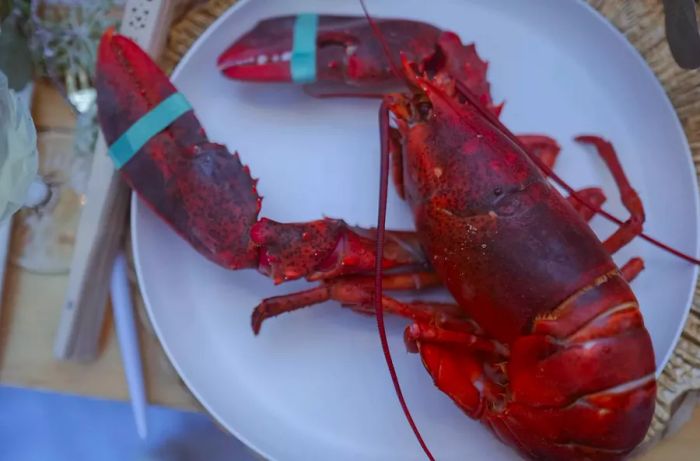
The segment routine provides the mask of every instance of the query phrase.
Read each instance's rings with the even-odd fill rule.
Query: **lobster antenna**
[[[380,123],[382,127],[380,182],[380,186],[377,229],[376,238],[375,277],[375,296],[374,300],[376,317],[382,348],[396,393],[405,416],[421,447],[430,461],[434,461],[434,458],[423,438],[412,416],[405,400],[391,356],[384,323],[382,275],[383,251],[385,236],[385,228],[389,165],[389,142],[387,130],[389,118],[388,113],[388,108],[383,102],[380,111]]]
[[[384,323],[382,273],[388,186],[389,166],[389,140],[388,133],[389,115],[388,106],[383,102],[379,112],[381,156],[379,202],[378,211],[375,256],[375,293],[374,300],[377,325],[382,349],[396,394],[404,414],[419,444],[430,461],[435,461],[434,457],[427,446],[411,414],[404,397],[391,355]],[[393,71],[398,78],[404,76],[392,59],[388,45],[381,32],[367,10],[364,0],[359,1],[374,33],[382,45]]]
[[[498,129],[504,133],[507,137],[524,151],[528,156],[538,167],[542,171],[551,178],[577,201],[592,211],[599,214],[605,218],[619,226],[624,225],[623,221],[603,209],[599,206],[592,204],[580,197],[576,191],[549,167],[527,149],[513,133],[493,114],[479,103],[468,88],[460,81],[455,78],[455,83],[461,95],[494,125]],[[700,260],[694,257],[680,251],[642,232],[639,237],[660,248],[684,260],[693,264],[700,265]]]

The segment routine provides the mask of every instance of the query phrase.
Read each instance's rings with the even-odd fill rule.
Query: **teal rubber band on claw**
[[[189,103],[181,93],[177,92],[171,95],[162,101],[138,120],[113,143],[109,148],[110,155],[118,169],[128,162],[148,141],[166,128],[182,115],[192,109]]]
[[[307,83],[316,81],[316,42],[318,26],[318,14],[299,14],[296,19],[293,32],[293,46],[290,67],[292,79],[295,83]]]

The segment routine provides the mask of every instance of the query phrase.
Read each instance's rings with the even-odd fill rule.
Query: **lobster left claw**
[[[383,50],[366,19],[362,17],[304,14],[295,16],[282,16],[263,20],[228,48],[218,59],[219,69],[231,79],[260,82],[293,82],[306,84],[307,91],[316,96],[359,94],[377,95],[403,88],[403,82],[394,74]],[[417,21],[390,19],[377,19],[376,23],[389,39],[389,48],[395,62],[399,62],[400,53],[407,53],[413,62],[426,63],[439,56],[437,43],[443,31],[431,25]]]
[[[307,93],[318,97],[341,96],[361,96],[378,97],[390,92],[406,90],[406,83],[401,76],[396,75],[387,56],[387,50],[396,64],[401,62],[402,57],[415,64],[417,71],[433,77],[441,73],[461,81],[484,106],[498,115],[503,105],[494,105],[490,92],[490,86],[486,78],[488,64],[478,56],[474,44],[463,44],[458,35],[423,22],[399,19],[374,18],[375,22],[385,39],[386,51],[364,16],[333,16],[310,14],[275,17],[263,20],[229,47],[218,59],[218,67],[227,77],[237,80],[268,83],[275,82],[289,82],[302,83]]]
[[[292,80],[291,70],[290,66],[293,42],[293,27],[295,20],[295,15],[264,20],[258,23],[255,27],[227,49],[218,59],[218,66],[225,75],[233,79],[266,82],[287,82]]]

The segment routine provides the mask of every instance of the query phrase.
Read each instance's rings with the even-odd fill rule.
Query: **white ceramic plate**
[[[230,431],[271,460],[411,460],[424,458],[399,408],[380,349],[374,319],[350,313],[331,303],[268,321],[257,339],[250,331],[250,311],[263,297],[301,289],[304,282],[274,288],[269,280],[251,271],[230,272],[215,266],[192,250],[138,201],[134,202],[132,223],[138,275],[151,319],[170,359],[196,397]],[[554,136],[564,147],[556,170],[575,187],[602,185],[610,198],[607,209],[625,218],[610,176],[597,156],[571,141],[577,133],[597,133],[613,140],[628,174],[647,207],[647,232],[695,255],[698,247],[698,206],[696,181],[687,143],[673,109],[657,81],[635,50],[601,17],[581,1],[454,0],[379,0],[368,2],[374,15],[421,19],[458,32],[465,41],[476,41],[480,54],[491,62],[489,73],[495,99],[507,101],[502,118],[515,132],[542,132]],[[328,214],[368,227],[376,223],[378,154],[377,101],[360,100],[315,100],[293,86],[260,86],[231,82],[216,72],[215,61],[220,52],[263,17],[307,11],[360,15],[356,0],[267,0],[239,2],[203,35],[179,65],[173,80],[193,105],[211,139],[238,150],[257,178],[264,201],[261,215],[280,220],[312,220]],[[406,398],[429,446],[439,459],[508,460],[516,456],[477,423],[469,420],[432,384],[418,357],[406,353],[402,340],[403,320],[388,320],[390,342]],[[654,342],[658,367],[666,363],[687,315],[697,269],[637,239],[615,258],[620,264],[633,255],[643,256],[648,267],[633,284]],[[395,228],[412,227],[408,208],[391,194],[387,224]],[[597,218],[592,225],[603,237],[613,228]]]

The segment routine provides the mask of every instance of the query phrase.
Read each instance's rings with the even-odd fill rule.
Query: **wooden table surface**
[[[0,315],[0,384],[117,400],[129,399],[111,317],[107,320],[103,334],[102,351],[98,360],[87,365],[54,360],[52,353],[53,342],[67,283],[67,275],[41,275],[28,272],[10,264],[7,271]],[[181,382],[163,352],[158,342],[148,329],[147,320],[141,311],[141,342],[147,385],[147,394],[150,403],[183,409],[199,411],[200,407]],[[696,409],[693,418],[681,431],[662,442],[650,452],[637,459],[645,461],[700,461],[700,409]],[[34,118],[39,131],[50,129],[73,131],[74,118],[62,98],[45,83],[39,82],[36,88],[33,109]]]

